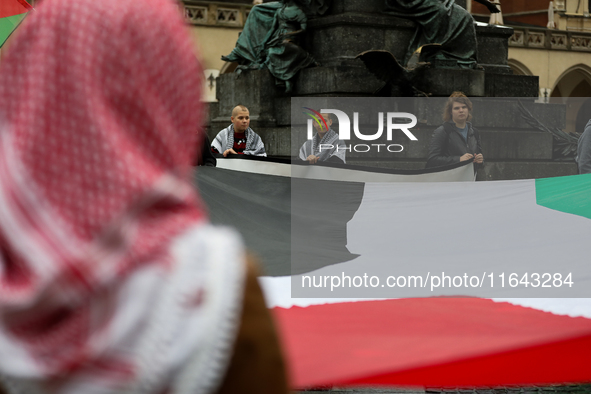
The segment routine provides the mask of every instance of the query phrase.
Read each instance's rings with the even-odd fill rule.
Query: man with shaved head
[[[266,157],[265,147],[259,135],[254,132],[249,126],[250,122],[249,109],[242,105],[238,105],[232,110],[231,120],[232,124],[218,133],[211,146],[213,152],[223,154],[224,158],[231,154],[242,154],[247,155],[262,156]]]

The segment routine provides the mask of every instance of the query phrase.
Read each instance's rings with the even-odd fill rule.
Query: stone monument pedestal
[[[231,109],[238,104],[246,105],[250,111],[252,128],[261,135],[269,155],[288,157],[296,154],[298,147],[291,147],[291,97],[374,97],[385,84],[375,77],[356,56],[360,53],[371,49],[388,50],[398,59],[403,59],[416,26],[412,21],[388,15],[383,12],[384,0],[343,0],[334,3],[328,15],[309,20],[304,46],[322,66],[302,69],[293,81],[293,91],[289,94],[275,84],[275,80],[266,69],[220,75],[217,84],[217,106],[213,104],[208,129],[211,138],[230,123]],[[479,69],[424,68],[415,87],[435,97],[446,97],[454,91],[462,91],[471,98],[486,97],[528,97],[534,113],[551,115],[564,125],[565,117],[563,109],[533,103],[539,92],[537,76],[513,75],[507,63],[509,38],[513,32],[512,28],[486,25],[478,23],[476,27]],[[552,163],[552,139],[550,135],[532,129],[522,121],[517,121],[510,116],[486,120],[475,104],[476,126],[481,130],[486,160],[483,178],[488,179],[510,179],[574,174],[574,163]],[[437,119],[421,126],[418,131],[424,143],[393,161],[384,162],[361,159],[351,155],[347,162],[363,165],[405,169],[424,168],[430,134],[442,121]]]
[[[249,107],[252,119],[258,121],[262,127],[281,125],[285,114],[279,113],[287,107],[283,105],[276,106],[276,101],[286,97],[299,96],[372,97],[385,84],[372,74],[356,56],[362,52],[373,49],[386,50],[402,61],[416,27],[413,21],[385,14],[383,0],[343,0],[334,3],[327,16],[310,19],[303,46],[310,52],[322,66],[301,70],[295,79],[292,93],[288,95],[280,88],[275,86],[274,80],[264,75],[265,71],[245,71],[241,75],[231,74],[220,75],[218,84],[219,113],[225,116],[236,103],[243,103]],[[452,91],[461,90],[471,97],[538,97],[538,76],[513,75],[507,63],[508,41],[513,32],[511,28],[478,24],[476,26],[478,45],[478,63],[481,69],[474,70],[443,68],[428,68],[421,71],[421,78],[417,85],[418,89],[433,96],[448,96]]]

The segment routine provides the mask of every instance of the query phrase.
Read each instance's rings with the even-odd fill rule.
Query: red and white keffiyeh
[[[238,318],[243,276],[241,245],[233,233],[208,226],[196,195],[188,181],[203,110],[200,99],[202,73],[177,6],[170,0],[144,0],[140,3],[120,0],[45,0],[21,27],[0,66],[0,374],[13,392],[92,393],[121,392],[208,392],[223,375]]]

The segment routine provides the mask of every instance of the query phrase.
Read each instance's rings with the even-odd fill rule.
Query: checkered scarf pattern
[[[14,392],[148,392],[171,389],[173,377],[189,356],[168,356],[165,347],[156,350],[152,357],[165,359],[151,362],[161,368],[143,368],[138,355],[143,329],[150,331],[150,314],[167,291],[158,293],[163,286],[169,288],[169,309],[178,314],[167,320],[197,328],[207,299],[206,269],[180,263],[172,248],[184,234],[203,225],[204,213],[188,178],[197,143],[197,128],[204,116],[199,94],[203,75],[177,5],[171,0],[144,0],[140,3],[120,0],[45,0],[19,29],[0,66],[0,373]],[[180,269],[190,270],[196,279],[182,289]],[[150,370],[154,381],[147,386],[140,372]],[[181,345],[184,353],[198,346],[192,339]],[[239,293],[239,273],[228,286]],[[192,250],[187,239],[179,250]],[[225,309],[236,299],[217,304]],[[183,297],[194,301],[180,306]]]
[[[344,162],[346,162],[345,153],[346,152],[344,143],[339,140],[339,135],[333,129],[329,129],[321,139],[320,139],[318,134],[316,133],[312,139],[305,142],[300,149],[299,156],[301,160],[305,160],[310,155],[318,156],[320,161],[327,161],[330,157],[335,156],[339,157]],[[327,145],[331,145],[332,149],[320,149],[320,144]]]
[[[245,132],[246,140],[246,146],[243,153],[247,155],[263,156],[266,157],[265,147],[261,137],[257,134],[249,127]],[[223,152],[229,149],[233,149],[234,143],[234,127],[232,123],[231,125],[219,132],[212,143],[212,145],[218,152],[223,154]]]

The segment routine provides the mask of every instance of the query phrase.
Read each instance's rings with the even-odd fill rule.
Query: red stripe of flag
[[[523,385],[591,381],[591,369],[588,362],[591,351],[591,319],[562,316],[514,305],[473,298],[425,298],[358,302],[274,309],[290,365],[293,387],[304,388],[323,386],[385,385],[453,387]]]

